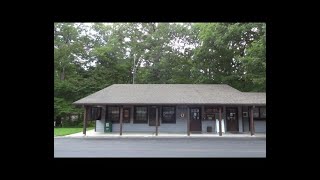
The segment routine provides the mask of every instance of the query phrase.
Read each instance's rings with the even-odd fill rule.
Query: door
[[[201,108],[197,107],[193,107],[191,108],[190,109],[190,131],[193,132],[199,132],[203,131],[201,129]]]
[[[157,112],[157,107],[155,106],[151,106],[149,109],[149,126],[156,126],[156,121],[157,115],[156,110]],[[159,120],[158,118],[158,126],[160,125]]]
[[[238,122],[238,108],[234,107],[227,107],[226,110],[226,116],[227,122],[226,120],[227,126],[227,131],[233,132],[237,132],[239,131]]]

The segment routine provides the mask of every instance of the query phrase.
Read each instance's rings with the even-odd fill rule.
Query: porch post
[[[222,126],[221,122],[222,120],[221,107],[219,107],[219,136],[222,136]]]
[[[156,136],[158,136],[158,106],[156,109]]]
[[[190,136],[190,109],[188,106],[187,111],[187,116],[188,114],[187,119],[187,135]]]
[[[253,113],[253,108],[255,108],[255,106],[252,106],[250,114],[250,125],[251,129],[250,127],[251,132],[251,136],[253,136],[255,134],[254,129]]]
[[[83,126],[83,133],[86,137],[86,132],[87,118],[87,106],[83,106],[84,108],[84,113]]]
[[[122,136],[122,132],[123,118],[123,106],[120,106],[120,136]]]

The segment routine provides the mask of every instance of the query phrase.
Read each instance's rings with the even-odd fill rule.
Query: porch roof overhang
[[[83,103],[79,104],[73,104],[77,106],[83,106],[81,105],[88,106],[97,106],[114,105],[148,105],[191,105],[205,105],[220,106],[224,105],[231,106],[265,106],[266,104],[267,103],[263,103],[257,104],[259,103],[255,103],[243,104],[245,103],[239,104],[231,104],[223,103],[219,104],[215,103],[206,103],[202,104],[196,103]]]
[[[196,105],[258,105],[266,105],[266,93],[241,92],[225,84],[114,84],[75,102],[72,104],[79,105],[148,105]]]

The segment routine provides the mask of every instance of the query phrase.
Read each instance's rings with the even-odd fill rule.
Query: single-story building
[[[119,132],[121,136],[123,132],[146,132],[158,134],[162,132],[167,133],[198,133],[219,133],[220,136],[226,132],[234,133],[251,131],[251,136],[256,132],[266,132],[266,93],[241,92],[228,85],[222,84],[114,84],[75,102],[72,104],[79,105],[85,108],[84,125],[84,129],[83,133],[86,134],[86,124],[87,120],[96,120],[95,132],[105,132],[106,126],[110,125],[113,132]]]

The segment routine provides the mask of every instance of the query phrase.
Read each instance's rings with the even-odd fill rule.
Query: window
[[[214,120],[219,118],[219,107],[215,107],[207,106],[209,107],[205,107],[204,118],[207,120]],[[221,108],[221,114],[223,109],[224,108]]]
[[[146,123],[148,122],[147,113],[148,115],[147,107],[135,107],[134,119],[134,123]]]
[[[255,107],[257,108],[253,108],[253,117],[255,118],[259,118],[259,108]]]
[[[162,107],[162,123],[176,123],[175,112],[175,107]]]
[[[120,121],[120,112],[119,107],[112,107],[110,106],[106,109],[108,109],[107,117],[108,117],[107,119],[113,123],[119,123]]]
[[[243,117],[247,118],[248,116],[248,112],[243,112]]]
[[[266,118],[266,108],[264,107],[260,107],[260,118]]]
[[[92,107],[91,110],[91,118],[89,119],[94,120],[101,120],[101,112],[102,108],[100,107]]]
[[[124,108],[123,111],[123,123],[130,123],[130,108]]]
[[[256,120],[265,120],[266,118],[266,107],[257,107],[253,108],[253,116],[255,119]],[[251,108],[249,108],[249,112],[251,112]]]

